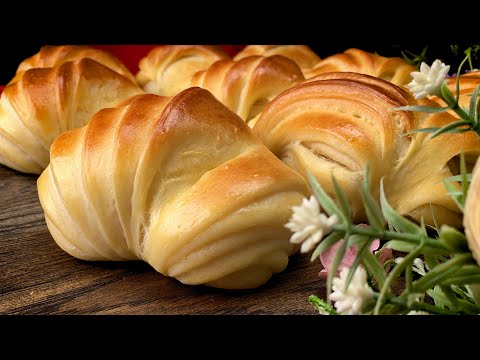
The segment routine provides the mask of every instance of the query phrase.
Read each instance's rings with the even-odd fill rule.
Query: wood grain
[[[268,283],[258,289],[246,291],[228,291],[199,286],[184,285],[174,279],[163,276],[144,262],[89,262],[76,259],[63,252],[56,244],[49,233],[37,195],[36,184],[37,176],[21,174],[0,165],[0,314],[135,314],[139,315],[156,314],[197,314],[202,315],[225,314],[231,315],[252,314],[283,314],[300,315],[317,313],[308,302],[308,295],[313,294],[325,297],[325,283],[316,276],[321,267],[320,262],[310,263],[306,255],[296,255],[291,258],[289,266],[283,273],[275,275]]]

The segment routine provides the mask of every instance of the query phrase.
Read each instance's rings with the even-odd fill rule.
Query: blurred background
[[[456,68],[464,56],[463,52],[468,46],[467,44],[459,45],[420,44],[376,45],[369,44],[369,45],[354,43],[349,44],[345,43],[336,45],[328,44],[306,44],[322,58],[338,53],[342,52],[349,48],[354,47],[364,50],[378,53],[379,55],[391,57],[403,57],[402,52],[412,58],[423,53],[423,57],[428,64],[439,58],[444,62],[451,65],[451,73],[455,72]],[[19,46],[9,49],[4,47],[0,59],[0,85],[5,85],[13,77],[20,62],[38,52],[40,48],[38,45],[25,45]],[[94,45],[95,47],[102,48],[111,52],[118,56],[134,74],[138,71],[138,61],[144,56],[153,48],[161,45]],[[241,50],[245,45],[220,45],[232,56],[237,52]],[[475,55],[476,61],[480,55],[480,50]]]

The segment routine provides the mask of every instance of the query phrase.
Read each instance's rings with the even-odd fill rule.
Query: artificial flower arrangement
[[[327,296],[325,300],[313,295],[309,297],[310,303],[322,314],[480,314],[480,246],[471,228],[475,217],[477,193],[469,189],[475,183],[480,181],[480,164],[475,167],[472,174],[467,173],[465,159],[462,153],[460,164],[460,175],[446,179],[444,183],[450,195],[463,213],[465,233],[447,225],[430,227],[422,223],[416,223],[396,212],[389,203],[383,190],[383,182],[380,186],[380,202],[376,200],[370,191],[368,166],[365,172],[361,193],[369,224],[354,224],[346,195],[332,176],[335,192],[335,199],[328,195],[312,174],[308,176],[314,193],[299,206],[293,207],[293,213],[286,227],[293,232],[290,243],[301,244],[300,253],[312,252],[311,262],[319,258],[324,268],[319,274],[327,280]],[[457,115],[458,121],[436,128],[423,128],[412,132],[430,132],[432,138],[447,133],[473,131],[480,137],[480,84],[471,94],[468,108],[459,103],[460,92],[459,87],[460,76],[456,77],[456,97],[446,84],[450,67],[436,59],[430,67],[422,61],[419,71],[411,73],[413,79],[407,86],[417,100],[431,95],[437,97],[445,103],[445,107],[407,106],[392,110],[415,111],[432,113],[448,111]],[[467,59],[472,70],[472,48],[465,50],[466,56],[458,68],[458,75]],[[452,180],[461,183],[461,190],[451,184]],[[403,284],[401,290],[393,286],[398,280]]]

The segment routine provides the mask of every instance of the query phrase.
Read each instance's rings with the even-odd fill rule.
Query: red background
[[[141,58],[147,55],[150,50],[161,45],[91,45],[96,48],[105,50],[110,52],[118,57],[129,69],[135,75],[138,71],[138,64]],[[233,56],[245,46],[243,45],[220,45],[230,56]],[[4,86],[0,86],[0,92],[3,90]],[[15,74],[12,74],[12,79]]]

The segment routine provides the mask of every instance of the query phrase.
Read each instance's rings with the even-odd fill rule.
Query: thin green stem
[[[390,297],[384,300],[386,303],[390,303],[406,309],[418,310],[425,311],[429,313],[441,315],[453,315],[458,313],[458,311],[454,311],[447,309],[441,308],[437,306],[429,304],[422,302],[415,302],[409,307],[406,300],[402,298],[396,297]],[[480,307],[476,307],[475,305],[471,304],[470,305],[474,305],[475,309],[471,308],[472,307],[466,306],[470,309],[469,313],[475,313],[480,311]],[[374,296],[378,296],[376,293]]]
[[[405,233],[401,233],[393,231],[388,230],[378,231],[373,228],[369,227],[364,227],[346,226],[343,224],[333,224],[333,230],[338,231],[346,232],[348,230],[353,234],[365,235],[370,237],[377,238],[381,240],[402,240],[409,243],[418,245],[421,241],[419,238],[418,234]],[[450,252],[450,250],[436,239],[428,237],[425,240],[425,246]]]
[[[405,269],[409,264],[413,263],[413,260],[420,255],[421,252],[425,245],[426,237],[423,236],[420,245],[406,256],[403,261],[399,264],[395,266],[387,278],[384,285],[381,290],[374,309],[374,313],[375,315],[379,314],[380,309],[382,305],[383,301],[387,294],[390,289],[393,282]]]
[[[424,292],[431,288],[440,283],[451,275],[456,273],[463,265],[471,261],[472,261],[472,253],[466,253],[457,255],[451,259],[444,263],[437,266],[426,274],[418,280],[414,282],[413,287],[413,292]]]

